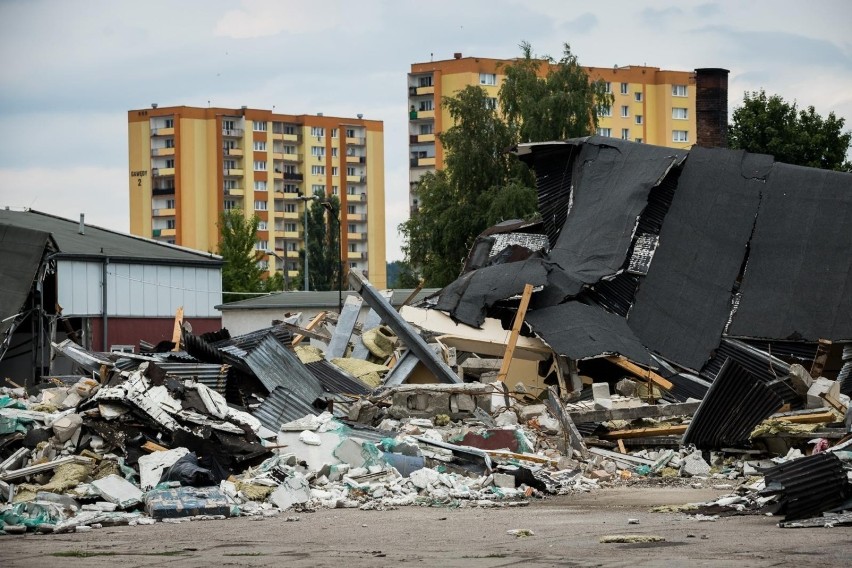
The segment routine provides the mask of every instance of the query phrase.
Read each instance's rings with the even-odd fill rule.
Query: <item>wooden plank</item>
[[[674,387],[670,381],[655,373],[649,369],[645,369],[620,356],[606,357],[606,359],[633,374],[639,378],[649,381],[666,390],[670,390]]]
[[[180,351],[181,329],[184,317],[184,311],[183,306],[179,306],[176,311],[174,321],[172,341],[174,344],[172,351]]]
[[[310,331],[314,329],[326,316],[327,312],[323,311],[316,315],[312,321],[303,329],[306,331]],[[298,345],[304,338],[305,336],[303,333],[294,337],[291,345],[294,347]]]
[[[517,311],[506,350],[504,354],[502,365],[497,377],[497,381],[505,381],[509,370],[520,331],[523,324],[533,289],[532,284],[526,284],[524,288],[519,307]]]
[[[837,422],[839,420],[835,413],[827,409],[828,410],[806,414],[802,414],[790,416],[780,416],[774,415],[769,418],[787,421],[793,423],[803,424],[826,423]]]
[[[620,453],[625,454],[627,453],[623,440],[619,438],[618,440],[617,438],[617,443],[618,449]]]
[[[145,450],[145,451],[153,453],[153,452],[166,451],[169,449],[151,441],[146,441],[146,443],[141,446],[141,449]]]
[[[424,281],[422,279],[418,284],[416,288],[412,290],[412,291],[399,307],[397,311],[401,310],[403,306],[408,306],[421,291],[424,285]]]
[[[559,421],[562,427],[563,435],[565,438],[566,446],[578,451],[584,459],[588,456],[588,451],[582,438],[571,417],[566,411],[559,397],[555,387],[551,385],[548,388],[548,399],[544,402],[550,411]]]
[[[838,400],[826,392],[819,396],[826,401],[835,409],[839,412],[844,415],[846,414],[847,408]]]
[[[810,376],[815,379],[819,377],[822,373],[828,357],[832,343],[831,341],[824,339],[820,339],[818,345],[817,352],[809,372]]]
[[[574,423],[601,422],[612,420],[632,420],[640,418],[656,418],[678,416],[692,416],[700,406],[700,402],[653,405],[640,406],[631,408],[596,410],[568,411]]]
[[[661,427],[651,427],[634,429],[620,430],[612,430],[600,437],[607,439],[630,438],[638,438],[655,436],[678,435],[682,435],[687,429],[688,425],[676,425]]]

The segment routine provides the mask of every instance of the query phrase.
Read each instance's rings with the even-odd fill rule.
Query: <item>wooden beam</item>
[[[414,299],[421,291],[424,285],[424,281],[422,279],[416,287],[403,302],[400,306],[397,311],[401,310],[405,306],[409,305]]]
[[[678,435],[682,435],[687,429],[688,425],[683,424],[681,425],[676,425],[660,427],[651,427],[634,429],[620,430],[616,430],[610,431],[600,437],[607,439],[632,438],[639,438],[655,436]]]
[[[184,312],[183,305],[177,308],[175,315],[172,340],[174,344],[172,351],[180,351],[181,329],[184,317]]]
[[[316,327],[326,316],[327,312],[323,311],[316,315],[312,321],[305,327],[305,330],[309,331]],[[294,347],[298,345],[303,339],[306,335],[301,334],[294,337],[291,345]]]
[[[645,369],[620,356],[614,356],[605,358],[609,361],[633,374],[639,378],[649,381],[666,390],[670,391],[673,387],[672,383],[649,369]]]
[[[315,332],[288,322],[282,322],[280,325],[289,330],[297,334],[293,337],[305,336],[319,340],[327,343],[330,339],[329,334]]]
[[[627,453],[623,440],[621,438],[617,439],[617,443],[618,449],[620,453],[625,454]]]
[[[504,354],[502,365],[497,377],[497,381],[505,381],[509,370],[520,331],[523,324],[533,289],[532,284],[526,284],[524,288],[519,307],[517,311],[506,350]]]
[[[835,413],[829,409],[822,411],[816,411],[812,413],[787,416],[773,416],[769,418],[786,421],[793,423],[802,424],[829,423],[840,421],[839,420]]]
[[[821,376],[829,354],[832,343],[831,341],[824,339],[820,339],[818,343],[817,351],[811,367],[809,371],[810,376],[815,379]]]

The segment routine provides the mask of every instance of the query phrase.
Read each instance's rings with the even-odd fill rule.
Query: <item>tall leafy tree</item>
[[[769,96],[762,90],[744,94],[742,105],[734,110],[728,131],[730,147],[751,152],[771,154],[780,162],[811,167],[844,171],[852,171],[852,165],[847,158],[852,140],[852,133],[843,131],[845,119],[836,117],[831,111],[825,119],[816,113],[813,106],[798,110],[796,102],[789,103],[777,94]]]
[[[440,171],[424,174],[418,185],[419,208],[400,228],[406,242],[403,248],[408,262],[419,268],[427,285],[443,286],[456,278],[474,238],[494,221],[489,215],[499,213],[508,217],[516,217],[535,211],[535,194],[532,190],[533,179],[530,170],[508,151],[515,142],[511,131],[490,103],[487,94],[480,86],[468,86],[443,102],[454,123],[452,127],[438,135],[446,153],[445,168]],[[515,193],[516,201],[505,201],[499,211],[491,207],[495,195],[507,185],[528,187],[528,193]]]
[[[332,290],[337,290],[340,270],[340,253],[339,224],[340,202],[337,195],[327,199],[320,193],[316,193],[317,200],[310,203],[308,214],[308,224],[307,247],[310,289],[323,291]],[[300,252],[301,268],[296,282],[304,282],[304,267],[305,249]]]
[[[613,103],[602,82],[591,82],[566,43],[560,61],[548,57],[535,59],[530,44],[522,43],[522,57],[505,67],[505,79],[500,91],[501,104],[498,111],[481,87],[470,86],[443,100],[454,125],[438,135],[446,155],[444,170],[426,174],[420,180],[417,188],[419,207],[399,229],[405,242],[403,249],[407,261],[419,271],[428,286],[444,286],[455,279],[476,236],[486,228],[500,221],[513,218],[533,218],[538,213],[532,173],[509,150],[518,143],[570,138],[593,134],[602,108]]]
[[[591,81],[566,42],[563,47],[563,55],[558,61],[549,56],[535,57],[532,53],[532,47],[527,41],[520,44],[522,56],[504,67],[505,78],[500,89],[500,105],[507,124],[516,133],[518,142],[533,142],[564,139],[586,136],[595,132],[599,116],[605,108],[613,105],[614,95],[607,93],[604,81]]]
[[[223,258],[224,263],[222,271],[223,301],[228,302],[244,299],[248,296],[237,294],[230,294],[227,292],[246,293],[258,293],[263,291],[264,286],[261,280],[262,269],[257,265],[263,254],[255,249],[259,219],[256,214],[248,218],[242,209],[232,209],[221,213],[218,225],[219,229],[219,253]]]

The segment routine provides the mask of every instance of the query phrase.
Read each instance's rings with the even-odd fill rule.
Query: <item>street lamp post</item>
[[[342,233],[340,217],[340,212],[338,212],[338,216],[335,217],[331,201],[325,200],[320,203],[328,212],[329,216],[335,220],[338,228],[338,271],[337,280],[339,311],[341,313],[343,305],[342,296],[342,280],[343,262],[341,249],[342,243]]]
[[[303,201],[304,205],[304,222],[303,226],[305,246],[304,271],[304,291],[309,291],[309,265],[308,242],[308,202],[319,199],[317,196],[306,196],[299,194],[298,199]]]

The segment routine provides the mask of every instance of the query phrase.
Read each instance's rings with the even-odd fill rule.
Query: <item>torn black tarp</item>
[[[627,143],[609,138],[591,137],[582,147],[574,166],[572,203],[561,231],[548,257],[574,280],[586,284],[592,284],[619,271],[629,250],[639,215],[646,207],[650,190],[660,182],[668,171],[685,155],[683,151],[653,146]],[[530,160],[535,167],[535,153]]]
[[[525,285],[542,286],[547,283],[547,272],[544,264],[540,258],[531,258],[524,261],[486,267],[466,274],[449,285],[441,291],[437,309],[447,311],[454,320],[479,328],[484,322],[488,310],[497,302],[522,293]]]
[[[567,303],[527,313],[525,320],[533,329],[555,352],[575,360],[580,360],[616,354],[621,355],[637,363],[648,366],[652,364],[650,355],[629,328],[625,319],[598,308],[575,302]]]
[[[628,324],[646,346],[678,364],[693,370],[701,369],[717,345],[730,315],[732,291],[746,254],[746,247],[753,227],[764,182],[773,162],[771,157],[732,150],[693,148],[684,166],[674,198],[660,233],[660,241],[646,276],[639,286],[634,304],[628,316]]]
[[[811,340],[852,340],[852,176],[845,173],[780,164],[775,165],[767,181],[750,245],[751,250],[740,290],[742,296],[728,333],[735,336]]]
[[[49,233],[8,225],[0,225],[0,264],[3,274],[0,280],[0,346],[4,343],[5,334],[20,320],[19,316],[28,297],[47,249],[57,249]],[[4,351],[0,347],[0,360]]]

